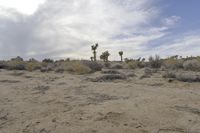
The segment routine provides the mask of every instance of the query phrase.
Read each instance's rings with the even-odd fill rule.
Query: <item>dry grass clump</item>
[[[83,65],[84,65],[88,67],[93,71],[91,72],[101,71],[103,67],[103,65],[97,62],[91,61],[82,61]]]
[[[175,79],[179,81],[188,82],[200,82],[200,75],[193,72],[179,72],[171,71],[167,71],[163,76],[163,78],[166,78]]]
[[[176,79],[180,81],[187,82],[200,82],[200,75],[197,75],[193,73],[177,73],[176,75]]]
[[[155,55],[155,57],[151,56],[149,58],[149,66],[152,68],[160,68],[162,64],[162,61],[158,55]]]
[[[5,69],[6,67],[6,62],[4,61],[0,61],[0,69]]]
[[[140,78],[140,79],[149,78],[154,74],[152,73],[155,73],[159,70],[155,69],[152,69],[147,67],[144,69],[144,73]]]
[[[104,67],[106,68],[110,68],[111,67],[111,63],[107,62],[105,62],[103,66]]]
[[[176,78],[176,72],[174,71],[167,71],[163,74],[163,78]]]
[[[17,60],[9,60],[11,61],[7,61],[5,64],[5,69],[12,70],[26,70],[26,62]]]
[[[196,59],[191,59],[193,60],[188,60],[183,63],[183,68],[186,70],[196,71],[200,71],[200,61],[199,61]]]
[[[183,67],[183,60],[179,60],[171,58],[167,59],[163,61],[163,66],[167,69],[172,69],[173,70],[178,69],[182,69]]]
[[[100,73],[107,74],[119,74],[121,73],[115,70],[104,70]]]
[[[25,67],[27,71],[31,71],[31,72],[36,70],[40,70],[42,66],[42,64],[40,62],[36,61],[31,61],[26,63],[26,67]]]
[[[127,63],[128,65],[129,70],[130,69],[134,69],[138,68],[138,66],[139,62],[137,61],[131,61]]]
[[[125,75],[121,74],[108,74],[101,76],[91,81],[96,82],[103,82],[117,80],[126,80],[127,78]]]
[[[123,67],[124,69],[123,64],[113,64],[112,66],[111,64],[111,69],[123,69]]]
[[[62,68],[66,71],[74,74],[87,74],[92,72],[92,71],[89,67],[85,65],[80,61],[72,61],[66,62],[66,61],[62,63],[61,62],[60,68]]]

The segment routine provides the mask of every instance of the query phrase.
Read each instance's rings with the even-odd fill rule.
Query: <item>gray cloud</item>
[[[40,59],[48,57],[55,58],[64,58],[68,57],[79,58],[88,58],[91,56],[90,45],[96,42],[100,43],[99,53],[105,50],[111,51],[113,60],[117,55],[119,50],[126,50],[128,58],[129,57],[140,55],[143,49],[150,41],[161,38],[166,34],[165,30],[169,27],[154,27],[150,24],[158,17],[159,11],[156,7],[153,6],[152,0],[108,0],[48,0],[42,5],[41,5],[35,13],[29,16],[21,14],[14,10],[1,8],[0,12],[0,56],[3,58],[8,58],[19,55],[26,58],[34,57]]]

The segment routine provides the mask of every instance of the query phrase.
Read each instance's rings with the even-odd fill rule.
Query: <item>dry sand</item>
[[[74,75],[66,73],[61,74],[57,74],[53,72],[49,73],[12,71],[0,70],[0,133],[200,133],[200,83],[187,83],[175,81],[169,84],[165,78],[164,80],[159,72],[155,74],[150,78],[139,79],[143,70],[137,70],[136,75],[138,76],[125,80],[120,80],[109,82],[93,82],[89,79],[103,75],[98,72],[94,74],[84,75]],[[131,70],[122,70],[127,74]]]

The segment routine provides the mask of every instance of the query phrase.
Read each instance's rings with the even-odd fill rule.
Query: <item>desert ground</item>
[[[42,73],[38,71],[33,72],[21,71],[16,71],[0,70],[0,133],[200,133],[200,83],[192,83],[176,81],[170,82],[166,79],[162,78],[162,70],[155,73],[150,77],[141,77],[144,69],[130,70],[123,69],[125,70],[115,70],[115,71],[129,75],[129,78],[121,80],[112,80],[108,81],[94,80],[106,73],[98,72],[92,74],[80,75],[65,73],[61,73],[59,74],[54,72]]]

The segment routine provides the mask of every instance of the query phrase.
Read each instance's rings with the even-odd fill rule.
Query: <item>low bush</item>
[[[176,73],[173,71],[166,71],[163,75],[162,74],[163,78],[176,78]]]
[[[0,69],[5,69],[6,67],[6,62],[4,61],[0,61]]]
[[[163,76],[163,78],[166,78],[175,79],[179,81],[188,82],[200,82],[200,75],[197,74],[192,72],[181,72],[167,71]]]
[[[104,75],[95,79],[91,80],[94,82],[103,82],[117,80],[125,80],[128,78],[124,75],[120,74],[106,74],[108,75]]]
[[[200,62],[196,59],[192,59],[194,60],[188,60],[183,63],[183,68],[186,70],[196,71],[200,71]]]
[[[158,55],[155,55],[155,57],[151,56],[149,58],[149,63],[150,67],[155,68],[160,68],[162,64],[162,61]]]
[[[91,61],[82,61],[83,65],[84,65],[90,68],[92,72],[101,71],[103,67],[103,65],[97,62]]]
[[[183,67],[183,60],[178,60],[169,58],[169,59],[164,60],[163,62],[163,66],[167,69],[172,69],[173,70],[178,69],[182,69]]]
[[[121,64],[113,64],[115,65],[111,65],[111,69],[123,69],[123,65]]]
[[[128,64],[128,68],[130,69],[134,69],[138,68],[138,62],[136,61],[129,61]]]
[[[176,79],[180,81],[187,82],[200,82],[200,75],[198,75],[190,73],[178,73],[180,74],[176,74]]]
[[[62,67],[65,71],[76,74],[87,74],[92,72],[92,70],[87,66],[82,63],[84,62],[78,61],[69,61],[71,62],[66,61],[62,63],[60,67]]]
[[[104,65],[105,68],[110,68],[111,67],[111,63],[107,62],[105,62]]]
[[[54,61],[54,60],[47,58],[49,59],[45,59],[41,62],[48,63],[53,63]]]
[[[35,61],[29,61],[28,63],[27,61],[26,68],[27,71],[31,71],[40,70],[42,66],[43,65],[39,62]]]
[[[15,60],[11,60],[11,61],[6,62],[5,69],[12,70],[26,70],[26,63],[22,61]]]

